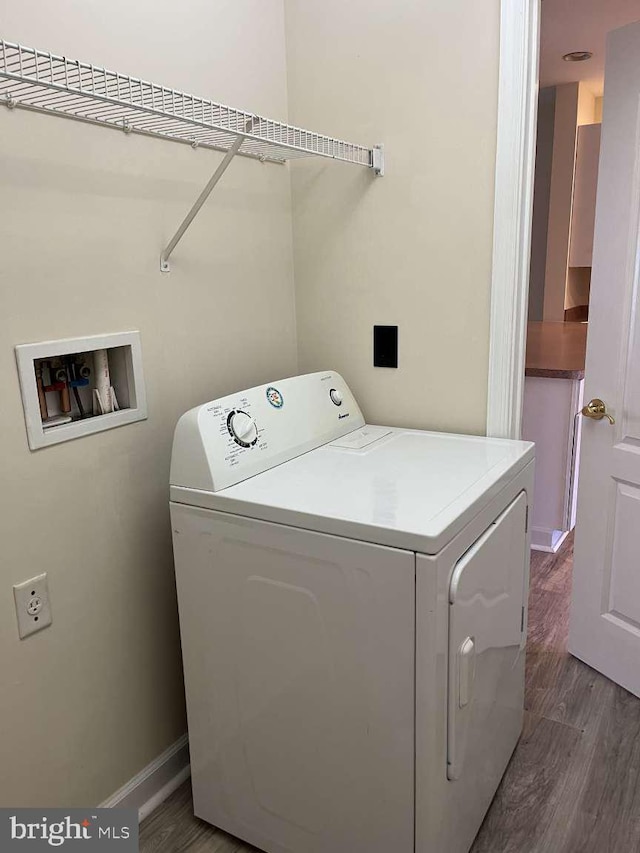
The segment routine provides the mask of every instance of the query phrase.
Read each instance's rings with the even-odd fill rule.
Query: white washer
[[[521,732],[529,552],[527,510],[533,495],[533,444],[366,425],[349,387],[336,372],[295,377],[225,397],[186,412],[176,427],[171,468],[171,512],[186,689],[195,814],[270,853],[458,853],[469,849]]]

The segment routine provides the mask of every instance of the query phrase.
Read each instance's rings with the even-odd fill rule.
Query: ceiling
[[[640,20],[640,0],[543,0],[542,5],[540,68],[540,87],[583,80],[595,96],[601,96],[603,89],[606,33],[629,23]],[[569,51],[592,51],[594,57],[584,62],[566,62],[561,57]]]

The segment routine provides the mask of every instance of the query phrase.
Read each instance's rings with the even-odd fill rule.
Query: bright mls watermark
[[[0,853],[7,851],[19,853],[28,853],[55,849],[93,851],[128,853],[138,853],[138,815],[136,809],[22,809],[0,808]]]

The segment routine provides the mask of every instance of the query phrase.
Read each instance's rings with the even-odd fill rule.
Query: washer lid
[[[172,500],[241,515],[396,547],[410,548],[425,553],[436,553],[534,457],[533,443],[480,437],[366,426],[350,434],[350,447],[342,438],[216,493],[171,487]],[[367,443],[373,432],[377,438]]]

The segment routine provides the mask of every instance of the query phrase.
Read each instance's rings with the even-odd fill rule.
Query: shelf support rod
[[[160,263],[161,272],[170,272],[169,257],[200,210],[239,150],[245,139],[244,135],[238,135],[222,161],[180,225],[175,234],[161,254]]]

